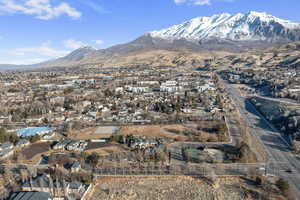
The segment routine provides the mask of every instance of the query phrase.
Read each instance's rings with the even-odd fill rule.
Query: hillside
[[[106,49],[96,49],[92,47],[83,47],[78,49],[63,57],[45,62],[26,67],[44,68],[45,67],[67,67],[87,65],[97,65],[102,67],[111,66],[138,65],[146,65],[195,66],[207,59],[215,57],[221,57],[226,55],[244,52],[259,51],[271,47],[282,45],[300,40],[300,24],[298,23],[278,18],[268,14],[251,11],[247,13],[230,14],[225,13],[208,17],[198,17],[177,25],[161,30],[146,33],[135,40],[128,43],[113,46]],[[6,66],[1,69],[10,68],[12,66]],[[14,68],[19,68],[25,66],[14,66]]]

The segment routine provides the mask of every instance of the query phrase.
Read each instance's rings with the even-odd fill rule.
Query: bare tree
[[[1,191],[0,196],[0,200],[4,200],[8,198],[9,194],[9,191],[5,188]]]
[[[25,160],[25,157],[23,153],[19,152],[17,156],[17,162],[19,163],[23,163],[21,162]]]
[[[27,168],[28,172],[31,177],[36,177],[37,175],[37,168],[32,166],[28,166]]]
[[[3,176],[5,182],[9,184],[10,183],[12,182],[13,176],[13,175],[10,168],[9,167],[5,167],[4,169]]]
[[[22,180],[23,183],[27,181],[29,176],[28,171],[26,169],[22,169],[21,168],[20,173]]]
[[[218,188],[219,186],[218,179],[214,169],[210,166],[212,165],[206,165],[204,166],[205,168],[205,173],[206,171],[205,176],[206,178],[214,188]]]

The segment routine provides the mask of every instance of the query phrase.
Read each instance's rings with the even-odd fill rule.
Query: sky
[[[234,14],[239,12],[244,13],[251,11],[266,12],[280,18],[286,19],[300,23],[300,0],[0,0],[0,64],[32,64],[64,56],[74,50],[83,46],[92,46],[99,49],[110,47],[110,46],[131,41],[149,31],[158,30],[201,16],[209,16],[226,12]]]

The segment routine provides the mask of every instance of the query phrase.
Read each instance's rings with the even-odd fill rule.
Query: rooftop
[[[17,132],[16,132],[18,136],[27,137],[36,135],[42,132],[47,132],[52,130],[51,128],[47,127],[35,127],[33,128],[26,128],[17,130]]]
[[[9,200],[48,200],[52,199],[52,197],[49,193],[43,192],[25,192],[21,191],[23,192],[16,192],[11,195],[8,199]]]

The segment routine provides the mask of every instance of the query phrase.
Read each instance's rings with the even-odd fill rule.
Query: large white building
[[[163,92],[167,92],[171,93],[175,92],[180,91],[183,89],[182,86],[178,86],[178,85],[177,81],[167,81],[163,83],[162,83],[160,87],[160,91]]]

